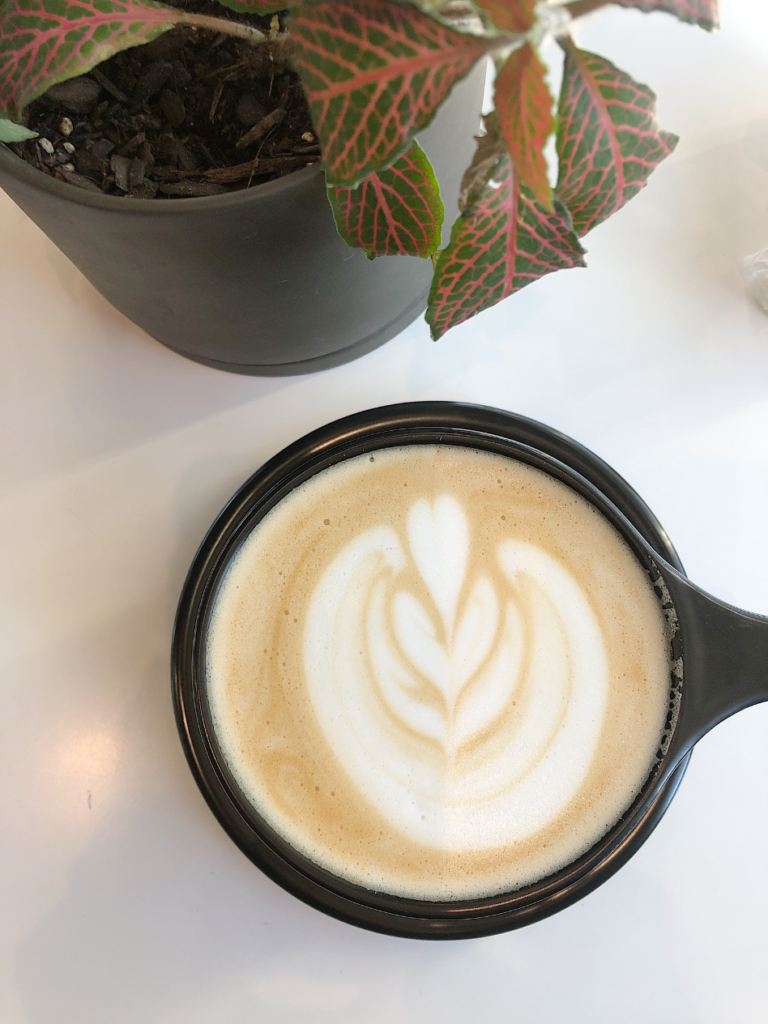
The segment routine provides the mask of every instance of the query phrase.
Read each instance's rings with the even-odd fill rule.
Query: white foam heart
[[[432,506],[425,500],[417,501],[408,514],[408,537],[411,553],[418,569],[442,618],[446,634],[450,636],[453,631],[457,602],[463,585],[469,549],[469,529],[466,515],[456,499],[446,494],[437,498]]]

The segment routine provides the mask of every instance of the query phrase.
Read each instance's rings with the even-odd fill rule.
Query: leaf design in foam
[[[458,750],[496,722],[503,714],[520,681],[525,637],[520,615],[513,603],[508,603],[505,612],[504,622],[496,643],[489,652],[491,656],[487,665],[475,680],[469,677],[469,684],[460,695],[452,733],[454,749]]]
[[[507,541],[498,546],[499,561],[511,584],[519,589],[527,583],[534,622],[540,624],[541,634],[550,638],[549,643],[533,642],[534,657],[530,672],[533,684],[532,703],[534,710],[515,756],[524,755],[528,763],[520,766],[520,770],[529,770],[531,762],[539,766],[549,762],[548,770],[560,774],[560,786],[551,796],[553,807],[565,806],[578,788],[577,783],[591,762],[601,729],[607,700],[608,670],[601,630],[587,598],[571,574],[545,551],[530,543],[522,541]],[[562,680],[559,686],[553,687],[553,681]],[[556,697],[560,689],[562,706]]]
[[[466,556],[455,553],[469,547],[469,527],[460,504],[446,494],[435,502],[416,501],[408,521],[408,553],[393,529],[375,527],[360,535],[334,558],[311,597],[306,623],[304,661],[308,690],[327,742],[360,791],[392,825],[423,844],[440,849],[479,851],[524,838],[555,820],[586,778],[601,731],[608,688],[607,665],[601,630],[587,598],[569,572],[541,548],[519,541],[502,541],[497,552],[501,578],[479,577],[463,604],[455,580],[466,576]],[[429,600],[397,590],[397,578],[419,551]],[[510,704],[517,688],[523,688],[524,700],[516,709]],[[462,757],[463,746],[477,740],[470,757]]]
[[[446,722],[442,711],[428,702],[417,699],[421,686],[421,682],[412,669],[418,666],[418,661],[410,664],[402,658],[408,641],[399,636],[401,651],[396,650],[388,641],[388,610],[386,602],[386,588],[380,579],[372,591],[369,613],[366,624],[366,642],[375,679],[384,703],[397,720],[414,733],[444,745],[446,740]],[[392,611],[397,617],[397,606]]]
[[[437,632],[430,616],[420,601],[410,593],[400,591],[396,594],[393,601],[393,620],[396,636],[402,652],[414,668],[425,677],[448,701],[451,678],[451,667],[448,655],[444,646],[437,638]]]
[[[410,511],[408,518],[408,538],[412,556],[420,573],[441,616],[447,637],[453,633],[457,602],[463,585],[469,551],[469,528],[465,513],[457,501],[449,495],[441,495],[431,507],[426,500],[417,501]]]
[[[499,621],[499,603],[491,582],[482,576],[475,584],[467,601],[464,613],[459,622],[451,648],[450,656],[451,666],[451,706],[455,703],[465,685],[479,670],[487,658],[497,636]]]
[[[469,733],[460,720],[463,713],[455,708],[465,686],[474,677],[488,657],[498,635],[499,613],[498,600],[489,579],[481,578],[475,585],[456,629],[454,638],[444,643],[439,640],[433,620],[421,602],[411,594],[402,591],[395,594],[393,601],[393,624],[400,649],[410,663],[441,695],[446,728],[441,732],[450,740],[451,754],[456,750],[455,735],[460,734],[465,738]],[[409,681],[407,685],[411,693],[415,689]]]

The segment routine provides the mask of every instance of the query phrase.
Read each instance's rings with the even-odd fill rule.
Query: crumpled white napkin
[[[764,311],[768,314],[768,248],[764,248],[744,258],[741,262],[741,270],[749,291]]]

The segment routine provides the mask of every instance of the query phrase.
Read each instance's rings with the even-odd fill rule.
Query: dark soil
[[[257,45],[203,30],[181,27],[169,31],[151,43],[119,53],[85,76],[56,85],[28,108],[25,123],[41,137],[10,146],[20,157],[51,176],[95,193],[144,199],[210,196],[243,189],[286,175],[321,158],[303,90],[291,65],[287,44],[279,41]],[[269,33],[271,18],[237,16],[212,0],[177,0],[173,5],[218,17],[236,17]]]

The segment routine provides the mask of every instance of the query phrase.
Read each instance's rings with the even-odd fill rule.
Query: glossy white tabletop
[[[723,30],[714,37],[661,16],[616,9],[598,13],[579,30],[581,44],[602,53],[659,92],[659,121],[683,140],[638,199],[587,238],[589,270],[554,274],[433,345],[422,322],[364,360],[314,376],[273,380],[232,376],[193,364],[163,348],[117,314],[5,196],[0,193],[0,416],[3,421],[0,490],[0,776],[2,819],[0,846],[0,1020],[7,1024],[412,1024],[508,1024],[766,1024],[768,1012],[768,706],[755,707],[731,719],[702,741],[665,820],[633,860],[589,898],[551,919],[511,934],[457,943],[422,943],[371,934],[329,919],[286,894],[251,865],[220,829],[196,788],[178,741],[171,708],[168,663],[174,609],[189,562],[213,517],[242,480],[288,442],[340,415],[380,404],[417,399],[465,400],[507,408],[552,424],[599,453],[635,486],[665,524],[692,579],[731,603],[768,613],[768,318],[745,293],[738,260],[768,243],[768,7],[763,0],[723,0]]]

